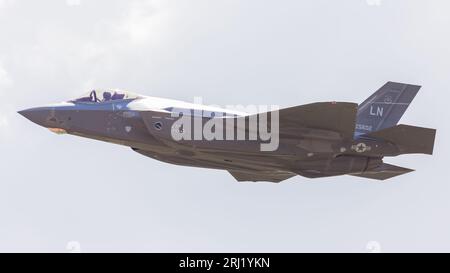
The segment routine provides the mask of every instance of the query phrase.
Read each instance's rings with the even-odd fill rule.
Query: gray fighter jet
[[[172,100],[138,95],[118,90],[94,90],[82,97],[58,104],[24,110],[19,113],[33,122],[47,128],[56,133],[65,133],[128,146],[134,151],[157,160],[179,165],[227,170],[237,181],[261,181],[280,182],[297,175],[312,178],[346,175],[383,180],[413,171],[409,169],[384,163],[383,157],[413,153],[432,154],[436,130],[406,125],[396,125],[421,87],[419,86],[392,82],[388,82],[361,104],[345,102],[320,102],[257,114],[252,114]],[[270,140],[257,129],[262,125],[267,125],[267,132],[276,133]],[[276,137],[277,142],[273,150],[261,148]],[[203,132],[211,132],[214,137],[204,137]],[[252,125],[252,121],[256,121],[256,126]]]

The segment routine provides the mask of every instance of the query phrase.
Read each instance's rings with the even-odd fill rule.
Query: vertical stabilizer
[[[358,106],[357,119],[355,133],[356,136],[363,134],[366,134],[394,126],[398,123],[400,119],[419,90],[421,86],[392,82],[388,82],[371,96]]]

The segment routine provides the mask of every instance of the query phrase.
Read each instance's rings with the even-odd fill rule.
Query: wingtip
[[[385,84],[398,85],[405,85],[417,88],[418,89],[419,89],[423,86],[421,85],[408,83],[400,82],[393,81],[389,81]]]

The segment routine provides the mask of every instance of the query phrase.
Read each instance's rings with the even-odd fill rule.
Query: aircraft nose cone
[[[50,123],[51,123],[52,118],[51,117],[51,109],[50,109],[46,107],[43,107],[39,108],[32,108],[24,110],[17,112],[20,114],[31,121],[41,126],[47,127],[51,127]]]

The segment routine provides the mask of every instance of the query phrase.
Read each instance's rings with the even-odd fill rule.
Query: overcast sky
[[[391,0],[294,1],[222,0],[162,1],[60,0],[37,1],[0,0],[0,251],[47,251],[66,252],[68,244],[80,247],[83,252],[109,251],[184,252],[267,252],[345,251],[368,252],[372,246],[381,251],[450,251],[450,181],[448,171],[450,127],[448,106],[450,81],[449,1]],[[15,112],[22,109],[70,99],[94,88],[121,88],[144,94],[193,102],[194,97],[201,96],[205,104],[277,104],[284,107],[329,100],[361,102],[388,80],[423,85],[422,89],[400,123],[438,129],[434,156],[414,155],[387,158],[386,162],[418,170],[383,182],[348,176],[312,180],[298,176],[279,184],[265,183],[238,183],[225,171],[174,166],[144,157],[124,147],[66,135],[58,136],[30,122]]]

